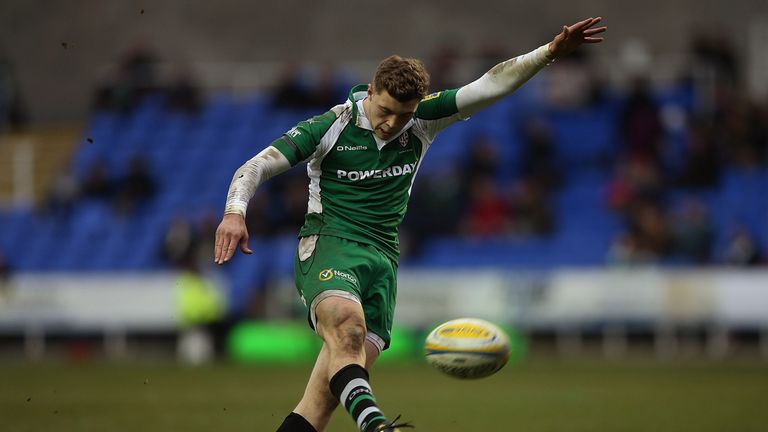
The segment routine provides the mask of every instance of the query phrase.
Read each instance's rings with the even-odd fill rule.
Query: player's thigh
[[[379,271],[363,294],[362,302],[368,330],[368,340],[374,344],[381,352],[389,347],[391,340],[391,333],[396,303],[397,287],[397,265],[381,253],[377,267]]]
[[[368,277],[367,271],[369,258],[368,253],[360,244],[348,240],[330,236],[315,236],[302,238],[296,255],[294,267],[296,285],[303,302],[308,308],[308,318],[312,328],[316,328],[318,306],[330,298],[349,300],[362,306],[362,284],[361,280]],[[334,300],[333,304],[346,304]],[[323,309],[327,309],[328,303]]]
[[[348,334],[352,328],[359,328],[361,332],[361,336],[365,334],[365,319],[362,306],[358,300],[354,300],[338,295],[326,296],[315,304],[314,310],[315,328],[318,334],[329,344],[335,338],[341,338]],[[333,293],[332,289],[323,293]]]

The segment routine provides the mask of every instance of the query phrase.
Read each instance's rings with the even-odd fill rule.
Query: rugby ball
[[[434,329],[427,337],[425,343],[425,355],[429,364],[444,373],[457,378],[466,379],[476,379],[489,376],[500,370],[509,361],[510,349],[509,338],[502,329],[487,321],[473,318],[460,318],[443,323]]]

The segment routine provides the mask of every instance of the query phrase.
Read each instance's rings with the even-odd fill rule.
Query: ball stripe
[[[454,355],[475,355],[485,357],[490,357],[494,358],[499,357],[506,357],[508,353],[504,352],[489,352],[467,351],[463,350],[461,351],[449,350],[451,351],[430,350],[425,353],[426,356],[435,355],[447,354]]]
[[[497,353],[501,351],[505,351],[509,348],[505,345],[493,345],[488,347],[480,348],[468,349],[464,348],[457,351],[456,347],[453,347],[428,343],[425,346],[425,350],[430,351],[455,352],[487,353]]]

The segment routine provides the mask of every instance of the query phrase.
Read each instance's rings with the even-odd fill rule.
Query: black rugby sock
[[[378,426],[386,422],[385,417],[377,405],[368,381],[369,377],[367,372],[362,366],[355,364],[349,364],[335,374],[330,381],[329,386],[333,395],[337,397],[356,423],[361,432],[371,432]]]

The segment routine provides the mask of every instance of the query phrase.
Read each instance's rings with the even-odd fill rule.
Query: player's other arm
[[[608,27],[592,27],[601,21],[600,17],[583,20],[570,26],[564,26],[562,31],[550,42],[528,53],[503,62],[495,66],[481,77],[475,81],[460,88],[456,95],[456,104],[461,116],[466,118],[515,91],[544,67],[556,59],[571,52],[583,43],[600,43],[604,38],[594,36],[605,31]]]
[[[235,172],[228,192],[224,216],[215,234],[215,242],[214,261],[218,264],[222,264],[228,261],[234,254],[238,244],[242,252],[249,254],[253,253],[247,246],[249,236],[245,223],[245,216],[248,203],[253,196],[258,186],[270,178],[287,170],[291,167],[290,161],[277,149],[273,146],[269,146],[244,164]]]
[[[253,253],[247,246],[248,235],[244,219],[248,203],[253,196],[257,187],[270,178],[311,157],[324,134],[336,119],[337,114],[343,110],[344,106],[338,106],[323,114],[301,122],[275,141],[267,148],[248,161],[236,171],[229,189],[224,217],[216,232],[214,260],[218,265],[228,261],[234,254],[238,245],[245,254]]]

